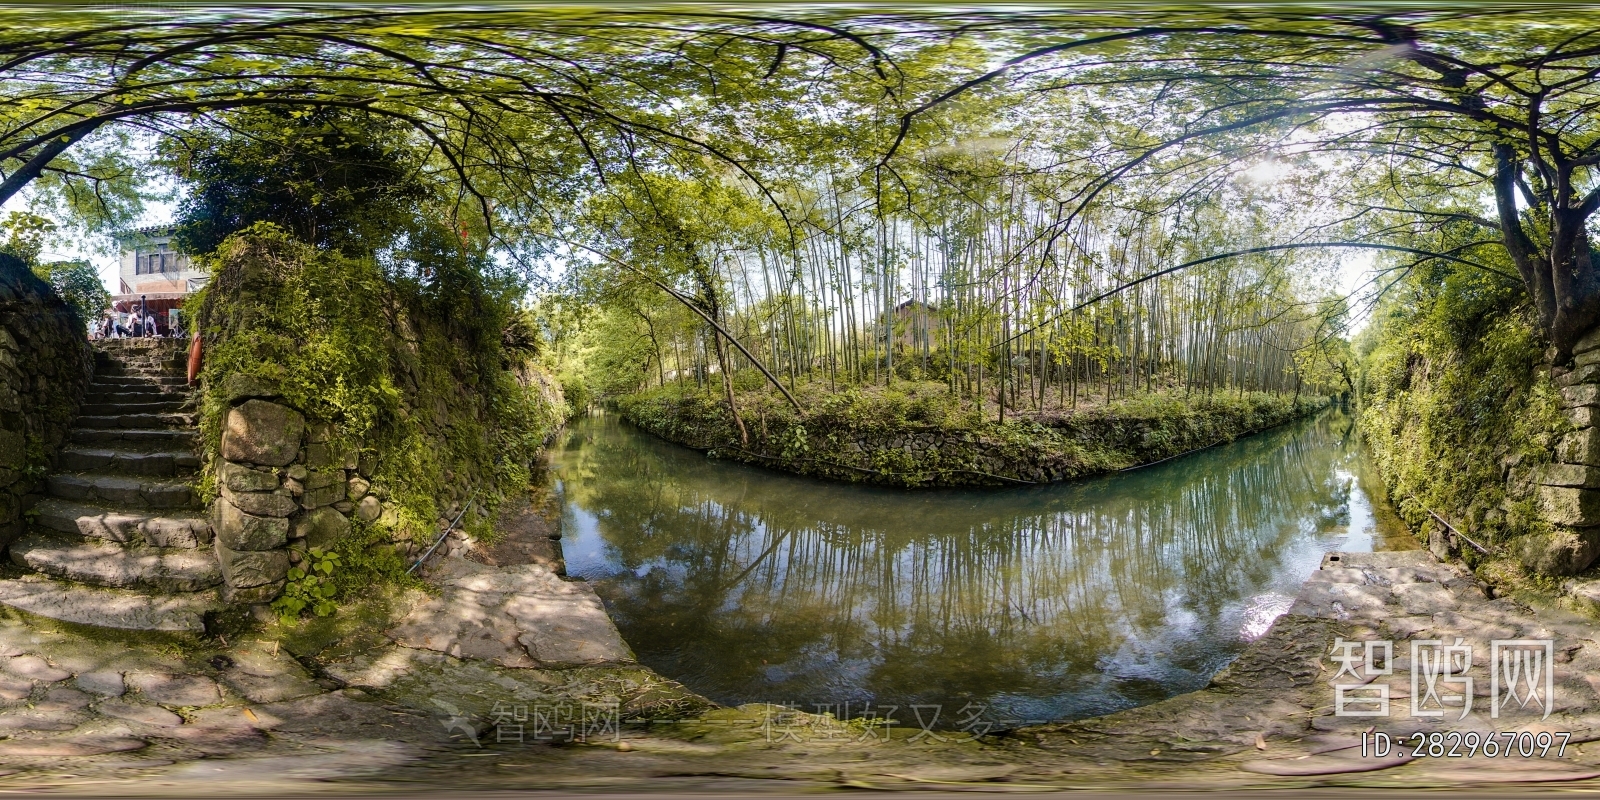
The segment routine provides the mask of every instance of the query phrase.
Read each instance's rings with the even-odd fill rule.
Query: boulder
[[[286,518],[251,515],[243,511],[226,499],[220,499],[213,505],[213,525],[219,548],[226,547],[236,551],[264,551],[283,547],[287,542],[289,524]]]
[[[295,539],[304,539],[308,547],[327,547],[347,534],[351,525],[346,517],[330,507],[322,507],[309,511],[294,522],[292,535]]]
[[[288,553],[282,549],[266,551],[237,551],[225,546],[219,537],[216,546],[217,555],[223,571],[228,590],[236,590],[264,586],[285,580],[289,566]]]
[[[353,501],[359,500],[367,494],[370,488],[370,481],[358,476],[349,479],[347,483],[347,498]]]
[[[222,456],[226,460],[278,467],[286,466],[295,460],[305,428],[305,421],[300,413],[285,406],[259,399],[251,399],[231,410],[227,416],[222,441]]]

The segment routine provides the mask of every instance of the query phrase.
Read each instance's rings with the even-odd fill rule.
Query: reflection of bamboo
[[[947,527],[924,530],[861,528],[805,518],[804,512],[781,503],[752,510],[749,498],[725,497],[719,466],[692,473],[708,480],[686,479],[683,474],[657,469],[649,527],[677,542],[668,557],[690,567],[687,584],[718,599],[696,605],[718,614],[719,626],[739,627],[744,619],[802,618],[821,621],[814,633],[847,647],[862,633],[878,646],[936,647],[938,642],[1003,634],[1012,642],[1079,642],[1090,650],[1108,647],[1165,618],[1173,604],[1188,606],[1205,619],[1271,574],[1276,555],[1306,506],[1338,508],[1335,487],[1312,476],[1323,472],[1331,449],[1318,428],[1309,428],[1268,454],[1259,446],[1220,451],[1207,470],[1166,471],[1155,484],[1157,491],[1132,492],[1083,508],[1084,489],[1068,487],[1047,497],[1020,494],[1029,511],[991,520],[981,516],[963,525],[947,506],[928,501]],[[640,533],[603,529],[615,546]],[[1020,611],[1030,623],[1025,634],[1011,623]],[[596,475],[616,474],[597,463]],[[606,502],[591,492],[587,500]]]

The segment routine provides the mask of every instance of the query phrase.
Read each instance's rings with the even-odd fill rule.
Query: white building
[[[114,237],[120,248],[118,292],[113,295],[113,309],[121,315],[142,309],[147,314],[156,317],[163,331],[181,316],[178,312],[187,296],[205,285],[209,278],[207,273],[196,266],[188,254],[181,252],[173,241],[173,227],[169,225],[143,227],[121,233]]]

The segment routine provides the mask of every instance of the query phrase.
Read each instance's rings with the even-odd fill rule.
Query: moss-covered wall
[[[379,578],[399,574],[408,558],[475,497],[463,526],[482,532],[499,500],[528,486],[531,461],[567,414],[557,385],[521,355],[501,348],[501,327],[513,306],[482,286],[454,287],[450,306],[441,306],[428,286],[393,280],[373,260],[348,258],[314,250],[272,230],[257,229],[230,239],[213,258],[213,278],[201,303],[200,325],[205,339],[202,426],[211,458],[203,490],[240,530],[263,524],[286,532],[252,540],[218,535],[269,553],[288,547],[285,556],[297,565],[311,546],[340,550],[343,570]],[[240,584],[279,585],[288,563],[274,560],[269,575],[241,571]],[[277,591],[269,589],[235,594],[254,603]]]
[[[93,358],[82,323],[50,286],[36,277],[21,260],[0,252],[0,549],[20,534],[23,514],[36,499],[34,493],[64,440],[93,373]]]
[[[940,383],[924,383],[889,392],[854,389],[830,394],[821,383],[803,389],[804,419],[773,393],[747,392],[739,402],[752,441],[742,445],[722,399],[673,387],[624,397],[617,403],[624,418],[657,436],[727,458],[807,475],[847,481],[914,487],[1017,484],[1061,481],[1145,464],[1227,441],[1295,419],[1327,405],[1327,399],[1255,393],[1203,396],[1152,395],[1057,419],[997,423],[960,410]]]
[[[1457,557],[1510,578],[1516,574],[1569,575],[1587,568],[1600,553],[1600,441],[1593,424],[1600,379],[1600,336],[1591,335],[1580,345],[1576,363],[1551,367],[1544,339],[1520,288],[1494,275],[1468,269],[1442,266],[1414,275],[1392,289],[1390,297],[1356,343],[1360,361],[1360,426],[1394,503],[1407,523],[1443,558]],[[1431,518],[1431,510],[1490,552],[1482,553]]]

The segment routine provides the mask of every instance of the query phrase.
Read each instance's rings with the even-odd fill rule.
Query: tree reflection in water
[[[940,727],[950,727],[980,707],[989,720],[1045,720],[1102,714],[1201,687],[1284,607],[1325,551],[1406,542],[1364,490],[1362,457],[1348,416],[1334,413],[1146,469],[1070,484],[1002,490],[896,490],[825,483],[724,462],[655,439],[603,414],[573,422],[554,456],[566,500],[564,544],[571,574],[594,580],[625,637],[643,662],[721,703],[786,702],[805,710],[899,706],[905,722],[912,704],[940,704]]]

